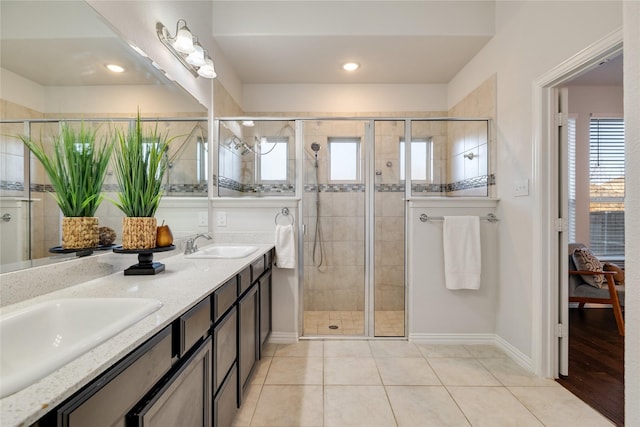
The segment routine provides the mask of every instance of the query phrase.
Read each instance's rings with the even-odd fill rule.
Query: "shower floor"
[[[341,335],[348,336],[364,336],[364,311],[304,311],[304,327],[303,336],[310,336]],[[375,311],[375,336],[404,336],[404,322],[405,318],[404,311],[385,311]]]

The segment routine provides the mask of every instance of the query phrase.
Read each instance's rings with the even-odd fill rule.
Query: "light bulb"
[[[204,51],[201,45],[197,41],[194,45],[194,51],[188,55],[186,59],[187,63],[193,66],[200,67],[204,66],[206,63],[204,56]]]
[[[177,33],[174,41],[173,46],[177,51],[188,54],[193,52],[195,50],[193,42],[193,36],[191,32],[188,28],[186,24],[180,28]]]
[[[204,61],[207,63],[198,69],[198,73],[201,77],[210,78],[215,78],[217,75],[215,71],[213,61],[209,58],[208,58]]]

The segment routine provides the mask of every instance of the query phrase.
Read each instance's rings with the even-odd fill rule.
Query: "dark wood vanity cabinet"
[[[39,427],[110,427],[114,426],[131,427],[181,426],[190,427],[230,427],[248,386],[257,360],[261,357],[261,349],[271,331],[271,281],[272,251],[255,260],[239,273],[189,309],[169,325],[116,364],[102,375],[34,424]]]
[[[258,287],[255,283],[238,302],[239,321],[238,325],[239,341],[238,363],[239,367],[239,403],[242,403],[243,396],[250,381],[250,377],[256,362],[259,358],[258,341],[259,337],[258,320],[258,311],[259,307],[258,300]]]

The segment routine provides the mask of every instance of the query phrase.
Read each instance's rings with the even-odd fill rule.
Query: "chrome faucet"
[[[194,237],[190,238],[187,239],[185,243],[185,249],[184,253],[185,255],[192,254],[198,251],[197,243],[196,242],[198,238],[203,237],[207,239],[207,240],[211,240],[213,238],[208,234],[199,234]]]

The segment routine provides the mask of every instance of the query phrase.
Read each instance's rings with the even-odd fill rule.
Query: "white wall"
[[[194,113],[202,111],[203,107],[192,99],[187,93],[176,87],[156,85],[124,86],[67,86],[61,87],[53,86],[45,87],[26,79],[7,70],[1,69],[2,77],[0,91],[4,99],[45,114],[55,114],[74,113],[111,115],[115,113],[127,113],[134,114],[139,109],[144,113],[172,114],[176,112],[185,112]]]
[[[496,35],[449,84],[449,105],[453,105],[492,74],[497,72],[497,196],[500,200],[498,215],[501,219],[499,248],[500,258],[500,290],[498,301],[496,333],[524,354],[532,356],[532,256],[534,197],[536,182],[532,173],[534,162],[542,160],[533,158],[532,99],[532,81],[622,25],[621,1],[562,1],[546,2],[498,1],[496,5]],[[513,182],[522,179],[529,179],[531,184],[530,197],[514,197]]]
[[[446,288],[444,275],[443,232],[443,222],[434,220],[425,222],[420,221],[420,215],[424,213],[429,216],[460,215],[476,215],[482,217],[496,212],[497,201],[488,199],[480,200],[458,198],[440,199],[412,200],[409,205],[408,225],[409,245],[409,336],[412,341],[421,342],[470,342],[484,339],[492,342],[496,324],[496,309],[498,305],[499,284],[498,279],[498,237],[500,224],[482,220],[480,226],[482,271],[480,290],[450,290]]]
[[[351,113],[355,111],[363,113],[380,112],[441,111],[446,111],[446,85],[430,84],[389,84],[385,85],[357,84],[249,84],[244,86],[243,102],[242,106],[245,112],[299,112],[322,111],[334,113]]]
[[[569,114],[576,117],[576,236],[575,241],[588,244],[590,237],[589,222],[589,139],[590,113],[595,117],[623,117],[623,86],[569,86]]]
[[[625,252],[629,259],[640,260],[640,240],[638,236],[640,225],[640,170],[637,166],[640,162],[640,27],[640,2],[628,1],[624,3],[624,28],[623,32],[625,56],[624,61],[624,89],[625,128],[626,184],[628,189],[635,189],[627,192],[625,199]],[[640,265],[635,261],[626,267],[626,283],[629,284],[625,298],[625,333],[625,423],[630,426],[640,424],[640,391],[640,329]]]

